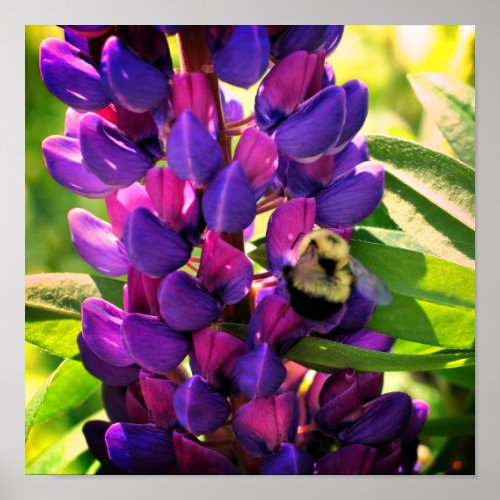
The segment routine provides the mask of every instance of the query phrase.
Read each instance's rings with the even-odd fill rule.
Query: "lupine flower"
[[[47,89],[68,106],[64,136],[50,136],[41,145],[48,171],[56,181],[79,196],[105,200],[109,223],[79,208],[68,214],[72,240],[79,255],[98,271],[109,276],[127,275],[122,308],[99,298],[87,298],[82,305],[82,332],[77,339],[83,365],[102,382],[102,399],[109,421],[87,421],[83,430],[90,451],[102,464],[102,472],[137,474],[393,474],[414,472],[418,434],[429,412],[428,405],[400,392],[383,393],[383,374],[342,369],[331,374],[313,372],[286,359],[291,348],[309,334],[368,350],[390,351],[395,339],[366,328],[376,305],[354,289],[341,311],[322,323],[305,319],[291,308],[281,275],[282,268],[297,261],[297,239],[317,226],[329,228],[349,239],[353,227],[371,214],[381,202],[384,188],[384,167],[370,160],[366,144],[359,134],[368,110],[368,91],[358,79],[337,86],[333,68],[324,60],[340,43],[344,26],[150,26],[64,25],[65,40],[48,39],[40,46],[40,70]],[[273,209],[265,237],[269,273],[254,275],[254,266],[244,253],[244,241],[251,237],[257,214]],[[218,80],[247,89],[259,82],[253,116],[244,117],[242,106]],[[188,43],[181,51],[183,71],[173,69],[166,35],[177,34],[181,41],[197,36],[196,48]],[[246,341],[233,336],[234,324],[246,331]],[[232,136],[240,136],[236,147],[230,143]]]

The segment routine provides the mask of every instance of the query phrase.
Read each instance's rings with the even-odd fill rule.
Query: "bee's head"
[[[298,251],[299,257],[307,252],[310,252],[313,248],[319,258],[330,259],[336,262],[338,270],[348,264],[349,260],[349,247],[346,241],[340,236],[326,229],[319,229],[304,236],[300,244]]]

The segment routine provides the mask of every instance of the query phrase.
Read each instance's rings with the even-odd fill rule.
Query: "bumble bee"
[[[350,256],[348,243],[340,236],[329,230],[319,229],[304,236],[299,245],[297,262],[292,266],[285,266],[282,270],[290,296],[291,307],[299,314],[307,318],[315,320],[326,320],[335,314],[347,302],[355,284],[361,294],[383,306],[391,301],[391,295],[388,289],[377,277],[372,274],[358,261]]]

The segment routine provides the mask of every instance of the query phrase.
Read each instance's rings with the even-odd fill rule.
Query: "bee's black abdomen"
[[[290,303],[293,309],[299,314],[309,319],[321,321],[328,319],[340,310],[343,304],[341,303],[331,302],[321,298],[313,297],[296,288],[289,283],[288,288],[290,295]]]

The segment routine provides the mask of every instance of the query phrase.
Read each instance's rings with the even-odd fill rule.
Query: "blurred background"
[[[362,132],[386,133],[415,140],[434,149],[449,153],[448,147],[439,131],[424,113],[407,79],[406,74],[423,71],[438,72],[473,86],[475,77],[474,54],[475,31],[473,26],[347,26],[341,43],[329,59],[339,84],[352,79],[362,79],[369,87],[370,107],[367,121]],[[103,201],[86,199],[73,194],[54,181],[46,170],[41,152],[41,142],[46,136],[63,134],[65,106],[48,92],[40,78],[38,63],[38,48],[41,41],[48,36],[63,38],[62,29],[50,26],[26,26],[25,87],[25,201],[26,273],[69,272],[96,273],[78,257],[72,245],[66,215],[72,207],[82,207],[107,220]],[[452,385],[443,390],[428,382],[426,374],[388,373],[383,391],[402,390],[407,392],[415,399],[424,399],[430,403],[433,417],[450,415],[460,409],[455,407],[460,400],[460,388]],[[97,392],[91,399],[69,413],[36,426],[31,433],[27,443],[26,460],[27,464],[53,442],[55,437],[100,407],[100,397]],[[30,345],[26,345],[26,404],[61,360]],[[256,90],[256,85],[248,90],[232,89],[242,102],[247,114],[251,111]],[[169,37],[174,65],[179,66],[175,37]],[[443,439],[433,438],[428,444],[431,455],[441,446]],[[77,460],[66,472],[80,472],[81,466]],[[89,457],[81,457],[82,463]]]

